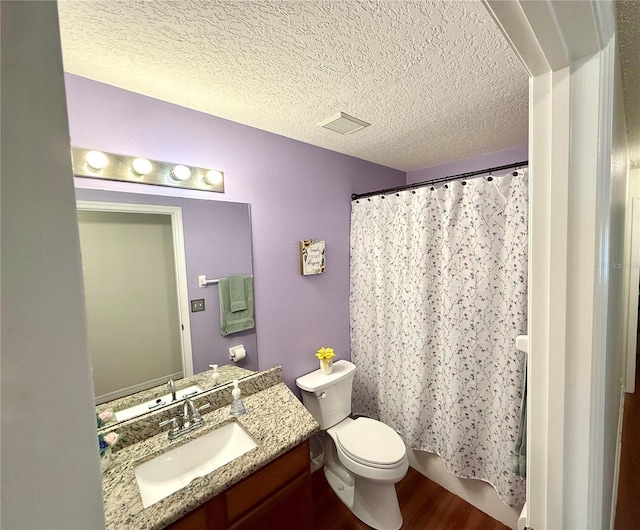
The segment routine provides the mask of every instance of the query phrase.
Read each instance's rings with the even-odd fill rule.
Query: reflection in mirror
[[[240,370],[231,379],[251,373],[258,368],[256,328],[224,336],[220,335],[220,313],[217,285],[199,288],[197,276],[205,274],[209,279],[241,275],[253,275],[250,210],[247,204],[80,189],[75,189],[78,200],[82,258],[86,277],[88,331],[91,351],[98,410],[114,404],[132,406],[167,394],[167,379],[176,379],[178,389],[189,386],[190,376],[197,377],[214,364],[220,365],[220,386],[224,381],[226,371]],[[241,345],[248,352],[245,359],[229,365],[229,349]],[[96,212],[96,203],[120,203],[117,212]],[[190,312],[191,300],[204,300],[204,311]],[[124,347],[124,339],[136,336],[131,347]],[[102,341],[102,346],[94,346],[94,339]],[[203,382],[211,388],[211,381],[205,377]],[[115,293],[127,297],[118,300]],[[116,248],[106,252],[108,245]],[[177,236],[183,233],[183,243]]]
[[[235,365],[229,364],[175,381],[176,398],[174,399],[166,383],[125,397],[103,403],[96,407],[96,413],[100,414],[105,411],[109,411],[113,413],[108,422],[109,428],[119,423],[158,410],[187,398],[193,398],[202,393],[212,390],[225,388],[230,385],[233,380],[240,380],[256,373]]]
[[[188,326],[183,330],[183,320],[188,319],[184,258],[174,250],[182,247],[181,213],[179,208],[163,208],[134,205],[135,211],[119,211],[125,208],[115,203],[95,203],[79,202],[78,218],[85,294],[89,348],[92,363],[95,395],[98,404],[151,388],[172,380],[192,375],[191,347]]]

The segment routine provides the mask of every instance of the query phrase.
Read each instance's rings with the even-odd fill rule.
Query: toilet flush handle
[[[326,393],[324,392],[320,393],[322,394],[316,395],[317,399],[324,399],[326,397]]]

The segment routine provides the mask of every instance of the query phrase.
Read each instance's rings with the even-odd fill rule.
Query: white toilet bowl
[[[325,475],[332,489],[359,519],[377,530],[398,530],[402,525],[402,517],[394,485],[407,475],[408,463],[405,446],[399,435],[388,426],[378,421],[367,418],[359,418],[355,420],[348,418],[328,430],[323,445],[325,452]]]

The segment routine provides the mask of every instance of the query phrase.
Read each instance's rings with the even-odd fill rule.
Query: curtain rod
[[[507,169],[523,167],[528,165],[528,160],[519,162],[485,169],[476,171],[459,174],[411,184],[390,188],[359,194],[351,194],[351,200],[392,193],[440,183],[483,174],[501,171]]]

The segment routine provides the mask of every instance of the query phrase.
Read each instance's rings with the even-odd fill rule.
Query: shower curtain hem
[[[511,508],[517,509],[523,505],[524,501],[522,503],[510,504],[500,492],[496,485],[489,480],[485,478],[477,476],[465,476],[464,474],[452,471],[447,461],[439,452],[428,449],[409,447],[412,450],[422,451],[428,453],[435,454],[440,458],[444,465],[445,470],[451,475],[461,479],[479,480],[491,486],[494,490],[502,503]],[[519,476],[518,480],[522,480]],[[525,494],[526,492],[526,484],[525,486]]]

